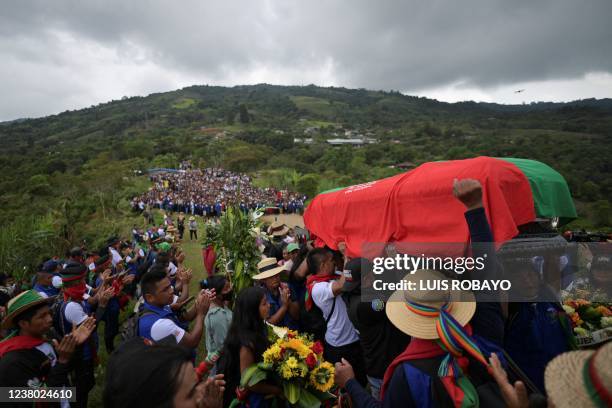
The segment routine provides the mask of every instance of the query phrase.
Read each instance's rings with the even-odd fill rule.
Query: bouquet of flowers
[[[580,298],[578,299],[566,299],[563,304],[563,308],[571,320],[574,333],[578,340],[579,345],[590,345],[604,341],[608,338],[612,337],[612,304],[605,302],[593,302]]]
[[[322,358],[323,348],[320,342],[314,341],[307,335],[303,335],[288,329],[282,337],[270,331],[270,336],[273,340],[270,347],[263,353],[263,361],[245,370],[241,379],[241,386],[245,387],[254,385],[261,381],[269,379],[282,386],[285,399],[293,406],[304,408],[312,408],[319,407],[323,402],[334,398],[334,395],[329,392],[334,385],[334,366]]]

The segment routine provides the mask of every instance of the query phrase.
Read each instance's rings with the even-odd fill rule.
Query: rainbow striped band
[[[446,303],[439,309],[409,301],[405,301],[405,305],[408,310],[418,315],[432,318],[436,318],[436,330],[439,337],[439,341],[442,348],[455,357],[460,357],[466,352],[484,365],[488,366],[487,360],[475,341],[455,319],[450,313],[453,304]]]

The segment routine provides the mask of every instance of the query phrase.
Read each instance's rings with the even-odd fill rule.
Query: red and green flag
[[[558,217],[561,225],[576,218],[576,211],[566,182],[560,174],[545,164],[534,160],[507,158],[478,157],[471,159],[425,163],[410,171],[395,176],[358,185],[327,191],[316,196],[306,210],[304,217],[306,227],[316,237],[318,246],[324,244],[336,250],[338,242],[345,242],[349,256],[360,256],[362,245],[366,243],[405,242],[468,242],[469,232],[463,214],[466,208],[452,196],[453,179],[473,178],[480,181],[483,187],[483,202],[496,242],[500,244],[518,235],[518,226],[538,219]]]

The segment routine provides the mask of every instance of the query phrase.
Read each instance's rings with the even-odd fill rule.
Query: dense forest
[[[522,105],[502,105],[468,102],[452,104],[390,92],[312,86],[273,86],[262,85],[232,87],[194,86],[175,91],[123,99],[39,119],[24,119],[0,123],[0,217],[2,224],[0,262],[6,268],[19,256],[21,264],[34,264],[38,259],[27,260],[32,253],[40,254],[49,248],[67,248],[83,238],[94,245],[106,235],[123,227],[129,210],[127,199],[148,187],[147,180],[134,174],[152,167],[176,167],[181,160],[187,159],[202,167],[218,166],[255,175],[256,183],[298,190],[310,196],[327,189],[384,177],[402,171],[395,164],[417,165],[426,161],[475,157],[480,155],[531,158],[547,163],[564,175],[575,198],[580,217],[572,227],[609,228],[612,221],[609,199],[612,195],[612,100],[584,100],[567,103],[542,103]],[[331,146],[326,140],[346,137],[368,139],[372,142],[361,146]],[[26,246],[22,255],[11,254],[5,247],[11,242],[20,242]]]

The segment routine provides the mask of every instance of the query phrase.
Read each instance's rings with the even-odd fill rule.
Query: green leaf
[[[302,392],[301,387],[300,387],[292,382],[286,381],[287,382],[283,382],[283,391],[286,398],[291,404],[296,404],[296,403],[300,398],[301,390]]]
[[[241,378],[240,385],[244,387],[250,387],[266,379],[267,377],[267,372],[263,370],[259,367],[257,365],[253,365],[246,369],[242,374]]]
[[[312,393],[305,389],[302,389],[297,406],[301,408],[316,408],[320,406],[322,400],[318,398]]]

